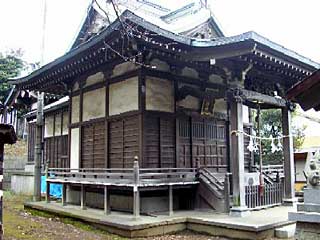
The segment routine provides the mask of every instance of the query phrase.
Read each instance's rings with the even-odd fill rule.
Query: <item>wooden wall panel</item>
[[[190,140],[191,133],[190,122],[189,118],[180,118],[178,122],[179,128],[178,132],[179,134],[179,144],[178,148],[179,154],[179,158],[177,164],[178,167],[190,167],[192,166],[191,159],[191,138]]]
[[[158,168],[159,166],[159,149],[160,143],[159,132],[160,126],[159,119],[154,117],[146,117],[144,121],[144,140],[145,144],[144,153],[144,158],[143,167],[148,168]]]
[[[139,155],[139,118],[136,116],[132,117],[129,117],[124,119],[123,128],[124,145],[123,146],[124,168],[132,168],[133,166],[134,157]]]
[[[195,118],[188,117],[184,118],[179,118],[179,156],[178,167],[196,167],[196,160],[199,159],[202,166],[210,166],[215,165],[217,171],[225,171],[224,165],[227,165],[227,145],[226,122],[223,120],[212,119],[199,117]]]
[[[94,144],[93,135],[93,125],[87,125],[82,127],[82,130],[81,135],[82,133],[81,140],[82,147],[81,156],[81,162],[80,167],[83,168],[92,168],[94,167],[93,156],[93,148]]]
[[[104,121],[94,125],[93,138],[94,144],[93,148],[94,147],[93,153],[95,154],[93,156],[94,160],[94,167],[97,168],[104,168],[106,167],[105,162],[106,164],[105,157],[105,125]]]
[[[99,121],[101,122],[97,122],[82,126],[82,131],[81,142],[82,146],[81,157],[81,168],[105,168],[105,131],[105,125],[104,121]]]
[[[148,168],[170,168],[176,166],[176,159],[175,148],[175,119],[173,118],[154,116],[147,116],[144,120],[144,145],[144,160],[143,167]]]
[[[67,135],[63,135],[61,136],[46,138],[45,137],[44,144],[44,150],[45,162],[49,161],[49,167],[52,168],[64,168],[69,167],[69,165],[66,157],[68,153],[68,137]]]
[[[139,155],[139,118],[136,114],[136,116],[126,117],[120,119],[114,120],[109,122],[109,162],[110,168],[129,168],[133,167],[134,157]]]
[[[109,164],[110,168],[122,168],[124,167],[123,162],[123,122],[124,121],[121,120],[117,121],[113,121],[109,123]]]
[[[28,123],[28,155],[28,162],[34,162],[35,147],[36,129],[36,124],[35,122],[33,123]]]
[[[175,120],[173,119],[160,118],[160,151],[161,149],[160,156],[160,162],[161,168],[171,168],[176,167],[175,154]]]

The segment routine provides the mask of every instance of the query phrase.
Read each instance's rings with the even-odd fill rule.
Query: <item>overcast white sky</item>
[[[213,0],[209,0],[213,12],[226,35],[234,35],[253,30],[269,39],[297,52],[316,61],[320,62],[320,32],[319,28],[320,20],[320,13],[319,15],[320,4],[320,0]],[[40,56],[42,29],[43,0],[0,0],[0,51],[12,48],[23,48],[26,61],[35,62],[40,61]],[[90,0],[47,0],[47,17],[45,51],[45,61],[48,62],[64,54],[70,45],[79,28],[80,23],[84,16]],[[167,4],[183,4],[183,0],[176,1],[168,0],[158,0]]]

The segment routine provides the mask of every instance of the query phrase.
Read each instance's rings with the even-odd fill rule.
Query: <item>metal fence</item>
[[[277,182],[279,183],[267,184],[260,186],[261,185],[247,186],[245,188],[245,198],[247,207],[251,209],[255,209],[264,207],[277,205],[282,203],[283,195],[283,182]]]

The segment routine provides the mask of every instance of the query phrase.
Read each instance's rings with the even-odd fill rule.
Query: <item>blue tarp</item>
[[[50,184],[50,196],[56,197],[57,198],[61,198],[62,196],[62,185],[60,184]],[[42,176],[41,179],[41,191],[42,193],[46,193],[46,176]]]

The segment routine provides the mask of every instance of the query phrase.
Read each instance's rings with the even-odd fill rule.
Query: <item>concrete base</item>
[[[15,193],[28,195],[32,195],[33,194],[34,184],[34,173],[22,172],[20,173],[16,173],[11,175],[11,191],[13,191]]]
[[[212,235],[225,237],[235,239],[268,239],[275,236],[275,229],[281,227],[293,224],[293,222],[289,222],[286,216],[293,208],[287,207],[277,207],[266,210],[252,212],[250,216],[244,217],[239,222],[239,218],[230,216],[227,214],[219,214],[210,212],[196,211],[175,211],[172,216],[161,214],[154,216],[149,216],[141,215],[139,219],[134,220],[133,215],[126,213],[112,211],[110,215],[105,215],[103,210],[87,208],[87,210],[81,210],[79,206],[70,205],[64,206],[60,203],[52,202],[50,203],[40,202],[25,203],[25,208],[30,208],[38,210],[50,212],[58,215],[70,217],[84,221],[90,224],[113,233],[126,237],[147,237],[166,234],[187,229]]]
[[[25,165],[25,172],[30,172],[34,173],[34,168],[35,170],[34,165],[35,164],[31,164],[29,163]]]
[[[294,237],[295,236],[296,228],[296,224],[291,224],[293,225],[290,225],[275,229],[275,235],[277,238],[286,239],[290,239]]]
[[[246,207],[232,207],[230,210],[230,216],[237,217],[246,217],[250,215],[250,212],[248,208]]]
[[[298,222],[296,232],[295,239],[304,240],[310,240],[314,239],[315,240],[320,239],[320,232],[319,223],[304,223]]]
[[[297,203],[298,203],[298,199],[296,198],[284,198],[283,201],[283,205],[286,206],[292,206],[296,207]]]

